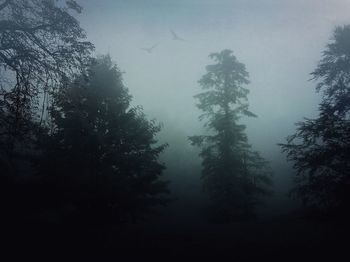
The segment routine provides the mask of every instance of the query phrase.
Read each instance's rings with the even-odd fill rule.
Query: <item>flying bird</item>
[[[149,53],[152,53],[153,50],[158,44],[159,43],[155,44],[154,45],[150,47],[140,48],[140,49],[145,51]]]
[[[184,39],[180,37],[171,29],[170,30],[170,31],[173,37],[173,40],[184,41],[186,41]]]

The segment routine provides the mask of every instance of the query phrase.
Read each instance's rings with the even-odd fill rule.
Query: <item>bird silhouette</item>
[[[140,49],[145,51],[149,53],[152,53],[153,50],[158,44],[159,43],[155,44],[154,45],[150,47],[140,48]]]
[[[173,40],[184,41],[186,41],[184,39],[180,37],[171,29],[170,30],[170,31],[173,37]]]

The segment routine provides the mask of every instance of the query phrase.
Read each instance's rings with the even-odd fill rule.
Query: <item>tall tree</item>
[[[45,196],[55,208],[69,206],[73,207],[73,217],[79,217],[83,220],[78,223],[118,223],[134,219],[149,211],[152,206],[166,203],[163,193],[167,192],[166,182],[161,179],[162,172],[164,167],[157,158],[167,144],[158,145],[155,136],[161,127],[153,121],[148,121],[139,107],[130,107],[131,97],[122,81],[122,74],[112,62],[109,56],[102,56],[89,68],[87,81],[83,76],[76,79],[72,82],[61,92],[56,95],[53,106],[50,111],[55,129],[43,142],[46,146],[41,163],[40,174],[43,179],[45,187],[50,189]]]
[[[259,196],[269,193],[265,186],[271,183],[270,172],[266,161],[256,152],[252,151],[245,133],[245,125],[239,124],[239,120],[242,116],[255,117],[248,109],[248,102],[247,97],[249,90],[242,85],[249,83],[248,76],[245,66],[236,59],[231,50],[224,50],[219,53],[212,53],[209,57],[217,63],[206,66],[207,73],[198,81],[204,92],[195,96],[199,101],[197,107],[205,113],[200,116],[200,120],[207,119],[206,126],[210,134],[190,137],[192,144],[202,147],[201,153],[203,170],[202,175],[204,188],[208,193],[215,211],[217,218],[224,221],[251,216],[255,205],[259,203]]]
[[[322,58],[315,71],[311,73],[314,80],[319,81],[316,88],[317,92],[322,92],[322,100],[319,106],[319,114],[317,118],[313,119],[306,119],[296,124],[297,128],[296,133],[288,137],[286,144],[281,144],[283,151],[286,152],[289,160],[294,162],[294,166],[297,172],[296,179],[296,186],[292,192],[298,197],[308,206],[312,206],[325,211],[336,210],[348,210],[350,198],[350,25],[336,27],[334,31],[332,40],[327,46]]]
[[[21,140],[33,138],[33,121],[40,122],[40,110],[42,119],[48,99],[48,96],[59,84],[62,79],[68,78],[86,66],[89,59],[89,55],[93,47],[91,43],[85,41],[85,34],[78,22],[73,16],[73,12],[81,12],[81,7],[73,0],[64,1],[44,0],[0,0],[0,135],[0,163],[10,169],[15,169],[15,164],[10,164],[13,153]],[[23,145],[30,144],[27,140]]]
[[[3,0],[0,4],[0,63],[1,69],[8,70],[15,74],[15,84],[20,85],[29,81],[31,88],[47,88],[52,86],[47,82],[58,80],[56,76],[66,76],[85,64],[93,47],[90,42],[85,41],[86,36],[79,23],[72,15],[72,12],[81,12],[82,8],[73,0],[64,1],[60,0]]]

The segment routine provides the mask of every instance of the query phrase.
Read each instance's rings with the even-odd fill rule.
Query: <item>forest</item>
[[[303,2],[265,0],[261,1],[197,0],[166,1],[20,0],[0,0],[0,188],[2,249],[13,253],[38,252],[57,249],[59,253],[74,251],[89,252],[110,252],[118,259],[125,250],[129,258],[140,255],[136,250],[171,250],[172,254],[213,254],[237,259],[292,254],[309,254],[313,258],[330,254],[332,258],[347,251],[350,213],[350,30],[349,3],[345,0],[319,2],[310,0]]]

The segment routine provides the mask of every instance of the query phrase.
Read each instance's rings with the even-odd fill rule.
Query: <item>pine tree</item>
[[[200,155],[202,159],[202,177],[204,189],[208,194],[214,211],[214,217],[224,222],[253,216],[255,206],[260,202],[259,195],[264,195],[269,193],[265,186],[271,184],[271,174],[266,161],[256,152],[252,150],[245,133],[245,125],[239,124],[239,120],[242,116],[255,117],[253,113],[248,110],[248,102],[247,97],[249,90],[242,85],[249,83],[248,76],[245,65],[239,62],[230,50],[224,50],[219,53],[213,53],[209,56],[217,63],[206,66],[207,73],[198,81],[204,91],[194,97],[199,100],[197,107],[205,113],[200,116],[200,120],[207,119],[206,125],[210,134],[190,137],[192,144],[202,147]]]
[[[318,81],[316,89],[317,93],[322,91],[322,100],[319,106],[319,114],[317,118],[313,119],[306,119],[298,123],[296,133],[288,137],[286,144],[281,144],[283,151],[286,152],[289,160],[294,162],[294,166],[297,172],[296,179],[296,185],[294,189],[291,193],[301,199],[306,206],[315,208],[322,212],[337,211],[341,210],[347,212],[350,200],[350,79],[350,25],[346,25],[337,27],[334,32],[332,41],[328,44],[323,56],[316,69],[312,74],[314,80]]]
[[[81,219],[80,223],[119,223],[136,219],[148,212],[151,207],[166,202],[163,194],[167,192],[166,182],[161,180],[162,171],[165,167],[158,161],[158,157],[167,144],[158,145],[155,136],[161,127],[155,122],[147,120],[140,107],[130,107],[131,97],[122,81],[122,74],[112,62],[109,56],[104,56],[97,59],[89,69],[88,80],[81,77],[68,84],[64,91],[56,95],[53,106],[50,111],[54,128],[43,143],[46,148],[44,152],[40,167],[40,175],[44,181],[46,196],[51,206],[64,208],[70,205],[72,212],[71,217]]]

